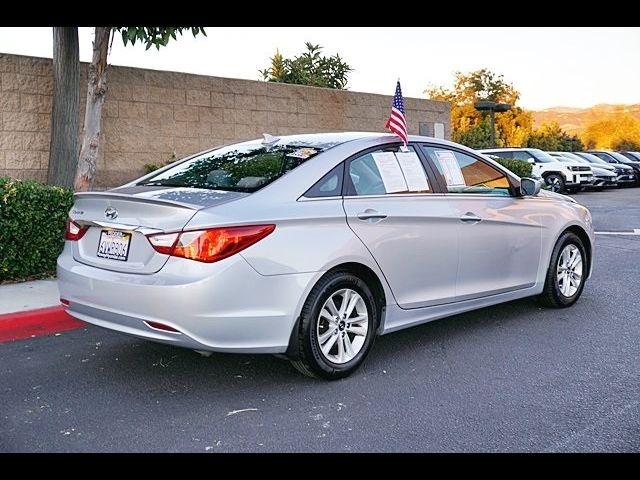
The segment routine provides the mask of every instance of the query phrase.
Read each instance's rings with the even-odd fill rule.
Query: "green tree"
[[[477,149],[490,148],[490,122],[488,116],[475,125],[465,130],[457,130],[452,132],[452,141],[459,143],[471,148]]]
[[[533,148],[538,148],[547,151],[581,151],[585,148],[582,142],[576,135],[570,135],[562,129],[556,121],[552,121],[544,124],[529,135],[526,146]]]
[[[92,189],[96,168],[96,164],[100,143],[102,109],[107,89],[107,62],[110,40],[115,32],[120,32],[125,47],[129,42],[133,45],[138,41],[145,43],[147,51],[153,45],[159,50],[161,46],[166,46],[172,38],[176,40],[178,34],[182,34],[186,30],[191,30],[194,37],[201,33],[205,35],[204,27],[95,27],[95,39],[93,43],[93,52],[92,61],[89,66],[87,95],[81,147],[74,185],[75,191],[86,191]]]
[[[612,149],[619,151],[640,151],[640,139],[633,140],[624,138],[616,140],[612,144]]]
[[[321,55],[322,47],[306,41],[305,45],[308,50],[291,59],[283,58],[278,49],[271,59],[271,66],[259,71],[265,81],[295,84],[315,86],[336,89],[345,89],[348,82],[348,75],[353,69],[337,54],[329,57]]]
[[[586,148],[583,143],[577,135],[570,135],[565,133],[565,135],[562,140],[562,144],[560,150],[561,151],[577,152],[582,151]]]
[[[510,84],[505,81],[502,75],[498,75],[486,68],[468,73],[456,72],[453,86],[449,88],[441,86],[428,88],[425,92],[429,98],[436,100],[442,100],[451,102],[451,116],[452,138],[468,138],[463,135],[481,124],[488,115],[475,109],[474,104],[480,100],[489,100],[501,103],[508,103],[513,106],[509,111],[496,114],[496,143],[501,146],[521,146],[525,144],[532,127],[532,115],[516,105],[520,97],[520,93]],[[475,139],[478,132],[469,134]]]

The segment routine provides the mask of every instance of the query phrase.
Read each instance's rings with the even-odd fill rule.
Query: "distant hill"
[[[612,113],[629,113],[640,120],[640,104],[625,105],[599,104],[592,107],[583,109],[566,107],[554,107],[539,111],[533,111],[534,122],[534,126],[537,127],[544,123],[554,120],[557,121],[562,129],[571,134],[580,134],[585,128],[590,123],[602,120]]]

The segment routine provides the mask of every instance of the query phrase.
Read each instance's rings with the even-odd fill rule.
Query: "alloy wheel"
[[[558,259],[557,269],[556,276],[557,274],[558,289],[563,296],[568,298],[573,296],[578,290],[582,281],[583,269],[583,262],[582,255],[578,247],[571,243],[564,247]]]
[[[326,359],[335,364],[344,364],[350,361],[362,350],[367,336],[369,315],[366,304],[360,294],[354,290],[346,288],[336,291],[326,301],[320,311],[316,329],[317,340],[323,355]]]
[[[560,181],[557,177],[553,176],[547,178],[547,183],[550,187],[551,192],[560,192],[561,188]]]

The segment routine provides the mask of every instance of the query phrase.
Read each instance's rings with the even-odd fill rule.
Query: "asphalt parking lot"
[[[308,452],[423,452],[458,451],[556,452],[577,451],[640,452],[640,287],[640,235],[601,235],[597,236],[594,277],[587,283],[582,298],[574,307],[564,310],[543,309],[533,300],[527,299],[460,315],[379,338],[364,367],[350,378],[331,383],[306,379],[284,361],[271,356],[216,354],[206,359],[191,351],[142,341],[95,327],[0,345],[0,452],[81,451]],[[640,188],[574,194],[574,198],[592,209],[596,231],[613,233],[640,229]]]

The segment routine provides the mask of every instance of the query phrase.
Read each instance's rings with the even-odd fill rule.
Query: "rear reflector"
[[[81,239],[88,230],[88,227],[84,227],[79,224],[68,218],[66,225],[65,240],[73,241],[77,241]]]
[[[159,330],[167,331],[169,332],[176,333],[180,333],[180,332],[172,327],[169,326],[161,323],[149,321],[145,321],[146,324],[152,328]]]
[[[270,224],[266,225],[254,225],[231,227],[224,227],[202,230],[150,235],[147,238],[154,249],[160,253],[194,260],[207,263],[212,263],[236,254],[264,238],[275,230],[275,225]]]
[[[62,298],[60,298],[60,303],[65,306],[69,306],[70,304],[69,300]]]

